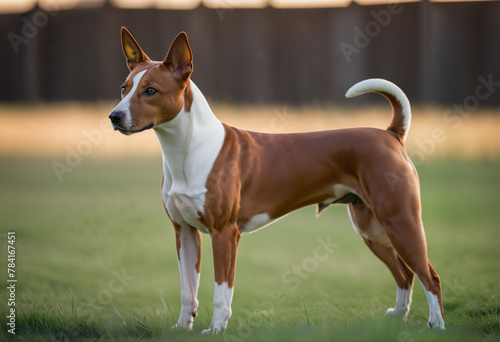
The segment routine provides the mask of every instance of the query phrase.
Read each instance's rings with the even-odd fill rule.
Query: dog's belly
[[[238,226],[241,233],[251,233],[266,227],[271,224],[282,218],[287,215],[284,215],[277,218],[271,219],[268,213],[261,213],[263,214],[258,214],[251,217],[250,220],[243,222],[239,222]]]
[[[339,200],[341,200],[350,194],[357,198],[353,189],[342,184],[335,184],[337,185],[327,187],[315,194],[303,194],[308,198],[310,203],[305,204],[318,204],[318,215],[331,204],[335,203]],[[269,213],[264,212],[249,214],[247,211],[244,216],[250,218],[246,219],[239,218],[238,226],[241,233],[251,233],[266,227],[284,217],[290,212],[301,207],[300,204],[299,206],[289,211],[285,209],[285,211],[275,210],[275,212],[281,212],[277,217],[271,217]],[[268,208],[274,210],[274,206],[286,208],[286,205],[279,203],[268,203]],[[284,198],[285,201],[291,201],[287,198]],[[345,202],[337,202],[341,204]],[[265,200],[260,201],[264,202]]]

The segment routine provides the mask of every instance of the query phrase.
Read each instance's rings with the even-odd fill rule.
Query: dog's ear
[[[121,27],[121,35],[122,49],[127,61],[127,65],[130,71],[131,71],[135,68],[137,64],[149,60],[149,57],[145,54],[131,34],[125,27]]]
[[[183,83],[188,80],[193,70],[193,58],[190,46],[188,40],[186,32],[180,32],[174,40],[171,46],[163,63],[170,71],[174,77]]]

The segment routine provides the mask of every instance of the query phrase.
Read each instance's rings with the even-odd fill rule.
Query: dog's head
[[[153,61],[146,55],[137,42],[126,28],[122,26],[121,33],[122,47],[130,73],[121,88],[121,101],[109,115],[113,128],[127,135],[143,131],[169,121],[176,117],[184,109],[189,112],[193,97],[190,85],[190,76],[193,70],[193,61],[191,49],[185,32],[179,33],[172,43],[164,61]]]

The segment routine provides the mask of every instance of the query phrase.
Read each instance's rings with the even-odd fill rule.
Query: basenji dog
[[[354,228],[372,252],[387,265],[397,284],[396,306],[387,310],[387,315],[399,316],[405,321],[410,309],[414,277],[418,278],[426,294],[430,311],[429,326],[444,329],[440,278],[429,262],[421,212],[419,181],[416,169],[405,151],[405,142],[411,122],[410,104],[404,92],[391,82],[379,78],[358,82],[347,91],[346,98],[375,91],[385,96],[392,106],[392,121],[387,129],[359,128],[292,134],[267,134],[241,130],[224,124],[216,118],[203,94],[191,79],[193,68],[193,54],[186,35],[183,31],[177,35],[163,61],[152,61],[143,51],[128,30],[124,26],[121,30],[122,47],[130,73],[121,87],[122,99],[109,115],[113,128],[126,135],[153,129],[160,143],[163,159],[162,197],[164,206],[174,228],[181,283],[181,311],[176,327],[192,328],[198,305],[197,295],[200,277],[201,233],[211,234],[215,282],[212,324],[203,333],[225,332],[231,314],[238,244],[242,234],[254,232],[293,211],[308,205],[317,205],[317,215],[333,203],[345,203]]]

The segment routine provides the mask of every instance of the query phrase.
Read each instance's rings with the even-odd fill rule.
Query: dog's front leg
[[[178,322],[174,327],[184,327],[191,331],[193,324],[193,320],[197,313],[198,302],[197,295],[199,283],[201,259],[201,235],[198,230],[186,224],[180,225],[173,222],[175,230],[177,251],[181,283],[181,295],[182,307]]]
[[[227,326],[228,321],[231,315],[231,305],[233,294],[238,244],[240,238],[240,234],[236,224],[231,224],[224,227],[219,231],[211,232],[213,254],[215,283],[214,288],[214,308],[213,319],[210,328],[201,333],[208,334],[212,333],[216,334],[224,332]]]

